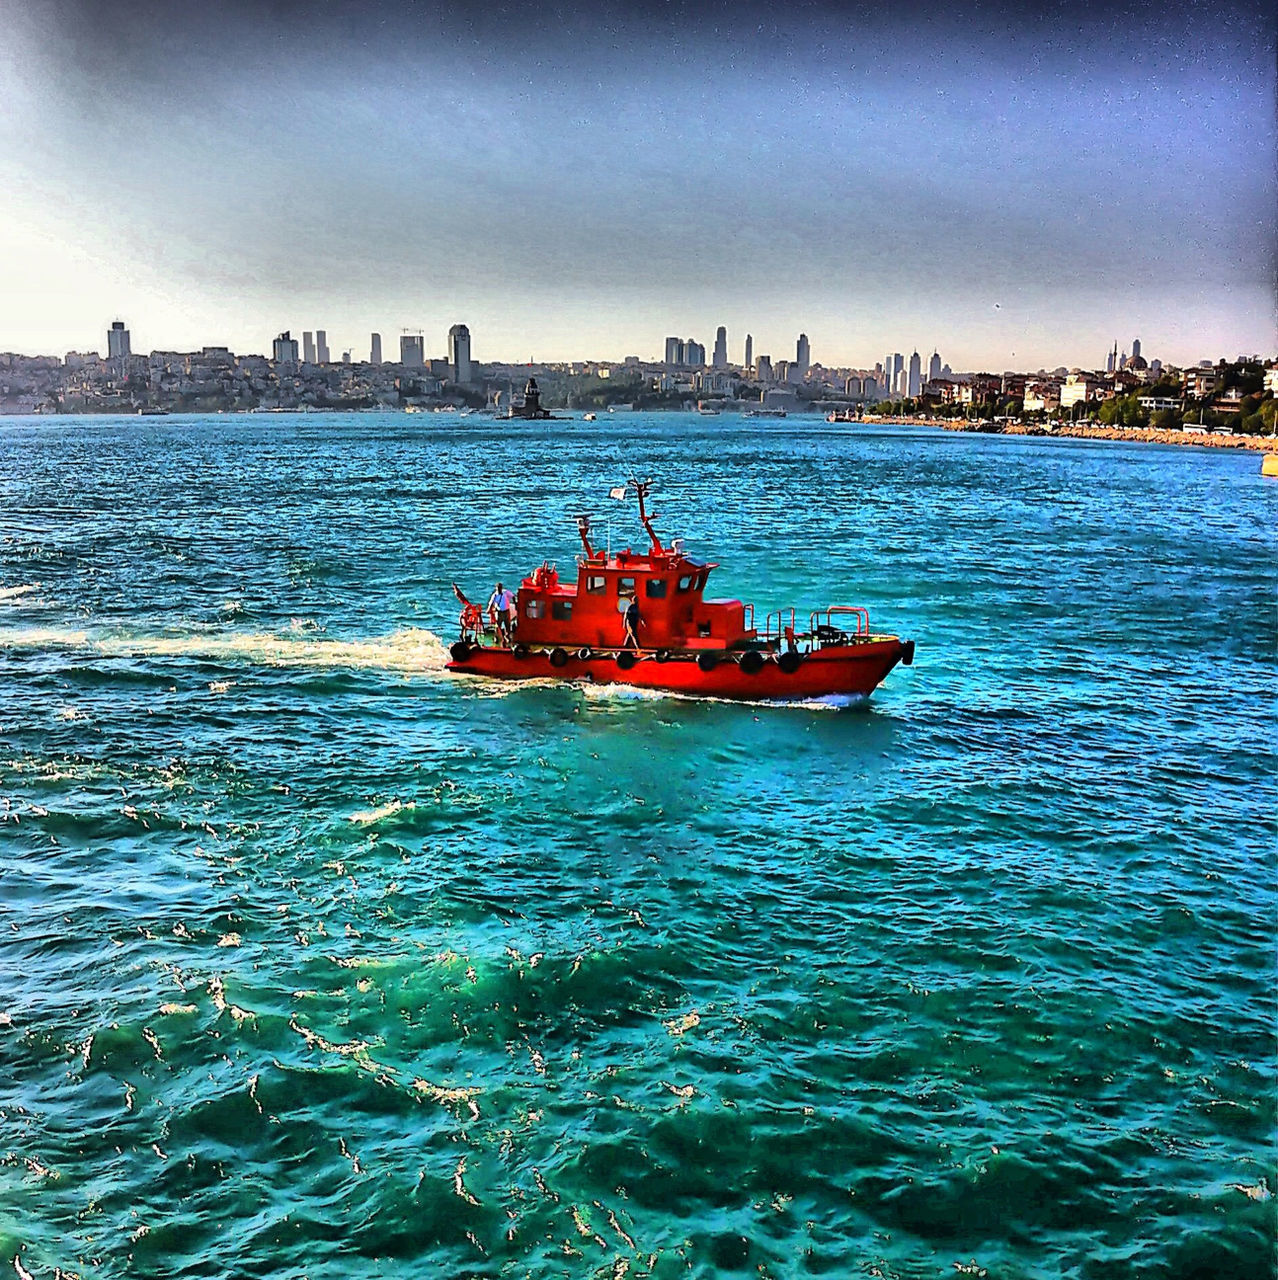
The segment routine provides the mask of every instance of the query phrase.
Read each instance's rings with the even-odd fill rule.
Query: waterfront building
[[[919,352],[915,349],[909,361],[907,383],[907,395],[912,398],[919,395],[921,388],[921,360]]]
[[[107,335],[108,341],[108,358],[115,359],[127,358],[131,354],[130,335],[122,320],[113,322]]]
[[[756,378],[758,382],[766,385],[771,383],[774,379],[774,373],[770,356],[766,355],[760,355],[757,360],[756,369]]]
[[[805,333],[800,333],[797,340],[795,366],[797,374],[795,381],[802,382],[806,377],[811,364],[809,339]]]
[[[400,342],[400,364],[409,368],[424,368],[425,364],[424,347],[424,338],[422,334],[406,334],[401,335]]]
[[[942,363],[938,353],[935,349],[929,361],[928,372],[928,381],[936,381],[941,377]]]
[[[727,342],[726,327],[720,325],[716,332],[716,338],[713,353],[713,368],[722,369],[726,368],[728,363],[727,352]]]
[[[298,342],[291,338],[290,331],[284,331],[273,341],[272,358],[277,365],[297,365],[299,357]]]
[[[753,339],[751,334],[747,334],[745,339],[744,358],[744,367],[748,372],[753,366]]]
[[[329,363],[330,359],[330,354],[325,330],[316,330],[316,358],[318,363],[323,364]]]
[[[370,352],[370,364],[379,365],[383,363],[382,348],[382,342],[380,333],[374,332],[371,335]]]
[[[449,329],[448,340],[448,356],[452,380],[458,384],[469,384],[472,380],[472,369],[469,328],[464,324],[455,324]]]
[[[302,357],[304,362],[308,364],[314,364],[316,355],[314,339],[313,333],[309,331],[304,331],[302,339],[303,346],[302,351]]]

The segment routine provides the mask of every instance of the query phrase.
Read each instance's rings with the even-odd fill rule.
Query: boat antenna
[[[656,518],[656,513],[648,514],[645,509],[645,500],[651,488],[651,480],[645,480],[641,481],[632,477],[630,483],[635,489],[638,498],[639,518],[651,541],[653,553],[662,554],[665,550],[653,528],[652,521]]]

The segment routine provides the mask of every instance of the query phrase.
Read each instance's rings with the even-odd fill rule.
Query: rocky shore
[[[947,430],[987,434],[1060,437],[1155,443],[1167,445],[1245,449],[1263,452],[1278,452],[1278,440],[1273,437],[1215,432],[1199,433],[1183,430],[1072,424],[997,424],[959,420],[912,418],[879,418],[878,421],[942,427]]]

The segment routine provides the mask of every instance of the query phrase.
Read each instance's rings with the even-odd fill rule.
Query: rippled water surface
[[[1274,1272],[1275,544],[1278,491],[1251,454],[668,415],[524,426],[443,416],[247,416],[0,423],[0,1260],[23,1276],[596,1277],[750,1276],[1257,1277]],[[657,477],[659,527],[720,562],[716,587],[759,606],[865,603],[876,626],[917,640],[916,666],[896,669],[868,705],[748,706],[547,684],[513,688],[453,679],[441,667],[457,621],[450,580],[478,595],[547,557],[572,565],[574,511],[594,509],[614,546],[641,542],[631,511],[604,496],[632,471]]]

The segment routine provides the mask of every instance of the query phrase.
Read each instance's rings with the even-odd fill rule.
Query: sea
[[[1278,488],[1253,453],[867,425],[640,413],[530,424],[457,414],[290,414],[0,419],[0,1274],[35,1277],[809,1278],[1255,1279],[1275,1275],[1275,832]],[[657,529],[715,565],[710,593],[770,608],[863,604],[875,630],[914,639],[918,653],[867,701],[735,704],[576,684],[488,682],[444,671],[459,614],[452,583],[479,601],[547,559],[573,574],[579,511],[613,549],[644,544],[633,504],[608,499],[630,476],[652,480]]]

